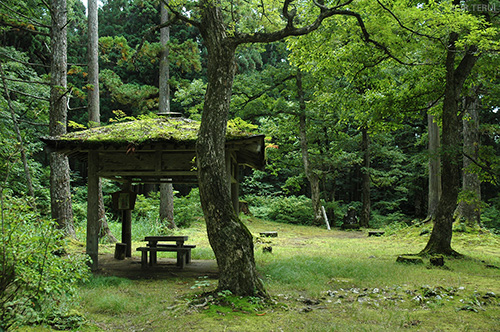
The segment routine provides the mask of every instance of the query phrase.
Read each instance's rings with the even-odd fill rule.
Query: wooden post
[[[328,219],[324,206],[321,206],[321,209],[323,216],[324,219],[327,227],[327,230],[331,230],[331,229]]]
[[[122,240],[121,242],[126,244],[127,245],[126,252],[126,257],[131,257],[132,247],[131,231],[132,215],[132,211],[131,209],[127,209],[122,211]],[[128,182],[123,185],[123,191],[126,192],[131,192],[131,184]]]
[[[99,162],[99,154],[95,151],[90,151],[88,154],[88,195],[87,218],[87,229],[86,252],[91,258],[90,266],[92,271],[98,270],[98,246],[99,224],[98,204],[99,198],[98,187],[99,189],[99,178],[98,174]]]

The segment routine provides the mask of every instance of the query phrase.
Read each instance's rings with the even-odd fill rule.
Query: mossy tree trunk
[[[67,30],[67,7],[66,0],[51,0],[50,5],[50,9],[52,22],[51,31],[51,76],[49,136],[58,136],[66,133],[67,115]],[[50,173],[51,213],[53,219],[57,222],[59,228],[64,229],[67,235],[74,237],[76,236],[74,229],[70,187],[70,170],[68,157],[59,153],[51,152],[49,158],[51,172]]]
[[[442,119],[443,123],[442,127],[442,194],[438,204],[432,232],[426,247],[422,250],[421,254],[433,254],[454,255],[458,254],[451,248],[453,216],[457,203],[460,183],[462,160],[461,137],[462,114],[459,111],[459,106],[461,91],[466,79],[469,75],[477,60],[475,53],[475,47],[469,47],[456,68],[455,65],[457,51],[455,45],[458,39],[458,33],[452,32],[449,36],[447,55],[445,62],[446,74],[445,96],[444,94]]]

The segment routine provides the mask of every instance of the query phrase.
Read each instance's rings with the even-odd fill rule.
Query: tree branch
[[[2,53],[0,53],[0,56],[2,56],[18,63],[20,63],[29,66],[35,66],[49,68],[51,67],[48,65],[33,63],[25,62],[14,58],[6,54]]]
[[[498,174],[497,174],[491,170],[491,168],[486,165],[483,165],[473,158],[464,152],[462,152],[463,155],[473,163],[476,165],[485,172],[491,175],[493,184],[497,186],[500,184],[496,181]]]
[[[14,93],[26,96],[32,98],[45,101],[50,101],[50,99],[49,98],[37,96],[33,95],[23,92],[11,89],[9,89],[9,91]]]
[[[247,106],[250,102],[259,98],[267,92],[271,91],[276,88],[280,86],[282,84],[287,81],[295,78],[297,76],[293,75],[290,75],[281,80],[277,83],[273,85],[268,88],[263,90],[256,94],[250,96],[244,92],[240,92],[240,93],[236,92],[235,94],[241,94],[248,98],[248,100],[242,103],[237,106],[239,108],[243,108]]]
[[[177,19],[186,23],[188,23],[198,28],[202,27],[201,26],[201,23],[187,17],[178,11],[173,8],[166,0],[160,0],[162,4],[164,4],[174,15]],[[169,21],[165,22],[168,23],[168,22]]]
[[[18,82],[32,84],[38,84],[50,86],[50,83],[46,82],[36,81],[29,81],[18,79],[16,79],[5,77],[5,81],[6,80],[14,82]]]
[[[438,41],[442,44],[444,45],[441,39],[439,38],[424,34],[418,32],[405,26],[397,16],[387,7],[378,0],[377,1],[377,3],[395,19],[401,28],[410,32],[413,34],[423,37],[433,40]]]
[[[173,24],[179,20],[179,18],[175,12],[173,17],[167,21],[161,24],[152,27],[148,29],[148,30],[144,35],[140,43],[136,49],[135,53],[132,57],[131,60],[133,64],[137,58],[138,55],[143,46],[146,41],[147,36],[148,37],[155,32],[160,30],[163,28],[171,26]],[[162,0],[162,4],[163,2],[164,4],[166,3]]]
[[[23,31],[38,35],[49,36],[51,35],[48,33],[36,30],[29,29],[25,27],[8,22],[7,22],[3,20],[0,22],[2,26],[3,25],[8,26],[14,29],[18,29]]]
[[[317,0],[313,0],[314,4],[321,10],[315,21],[312,23],[303,27],[298,28],[293,26],[292,20],[296,13],[294,11],[290,12],[288,8],[293,0],[285,0],[283,7],[283,14],[287,19],[287,23],[286,27],[278,31],[269,33],[235,33],[234,37],[231,38],[236,45],[247,43],[268,43],[278,41],[291,36],[299,36],[308,34],[313,31],[317,30],[325,19],[334,16],[350,16],[355,18],[361,31],[364,41],[373,45],[389,57],[402,65],[415,65],[401,60],[392,54],[386,46],[372,39],[371,38],[367,30],[363,20],[360,14],[347,9],[344,10],[338,9],[352,2],[352,0],[347,1],[340,5],[330,8],[320,4]]]
[[[51,29],[51,26],[38,22],[31,17],[29,17],[17,11],[16,11],[11,7],[7,5],[2,1],[0,0],[0,5],[5,8],[9,11],[25,19],[30,23],[35,26]]]

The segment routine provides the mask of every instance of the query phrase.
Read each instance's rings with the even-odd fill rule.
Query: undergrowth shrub
[[[370,227],[375,228],[380,228],[394,224],[398,226],[395,227],[398,228],[400,224],[406,226],[408,226],[411,222],[410,218],[401,212],[394,212],[386,214],[382,214],[377,210],[373,210],[372,215],[370,221]]]
[[[487,207],[482,211],[481,218],[481,222],[483,226],[489,229],[496,234],[500,234],[500,196],[490,201],[491,205]]]
[[[314,221],[311,200],[304,196],[264,196],[248,196],[244,199],[248,200],[250,210],[255,217],[285,223],[307,225],[312,225],[313,221]]]
[[[54,222],[43,218],[29,206],[24,199],[11,197],[1,192],[1,209],[0,288],[0,330],[6,330],[18,326],[30,324],[47,324],[58,329],[77,328],[84,320],[83,316],[74,310],[77,302],[77,283],[87,280],[90,274],[87,264],[87,258],[82,255],[68,255],[64,253],[65,240],[61,231],[57,230]]]
[[[198,188],[193,188],[189,194],[185,196],[176,195],[174,198],[174,219],[176,226],[181,228],[188,227],[194,222],[203,218],[203,213],[201,207],[199,192]],[[143,195],[138,195],[133,213],[133,220],[149,224],[154,228],[161,233],[163,228],[166,228],[166,225],[159,224],[159,216],[160,196],[160,192],[151,192],[147,198]]]

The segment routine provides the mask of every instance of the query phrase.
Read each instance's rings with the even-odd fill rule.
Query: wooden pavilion
[[[98,244],[99,224],[97,207],[98,203],[98,186],[99,178],[106,178],[124,183],[125,188],[137,183],[197,183],[196,156],[196,141],[200,123],[191,119],[155,117],[127,122],[118,122],[107,126],[97,127],[60,136],[43,138],[49,151],[63,153],[69,156],[87,161],[88,165],[88,205],[86,251],[92,260],[92,269],[98,269]],[[246,133],[235,126],[228,126],[226,137],[226,166],[229,188],[235,212],[239,212],[239,188],[238,173],[239,165],[246,165],[256,169],[263,169],[265,162],[264,136]],[[131,207],[125,201],[122,235],[122,242],[127,244],[127,257],[131,255]],[[127,198],[127,191],[123,192]]]

